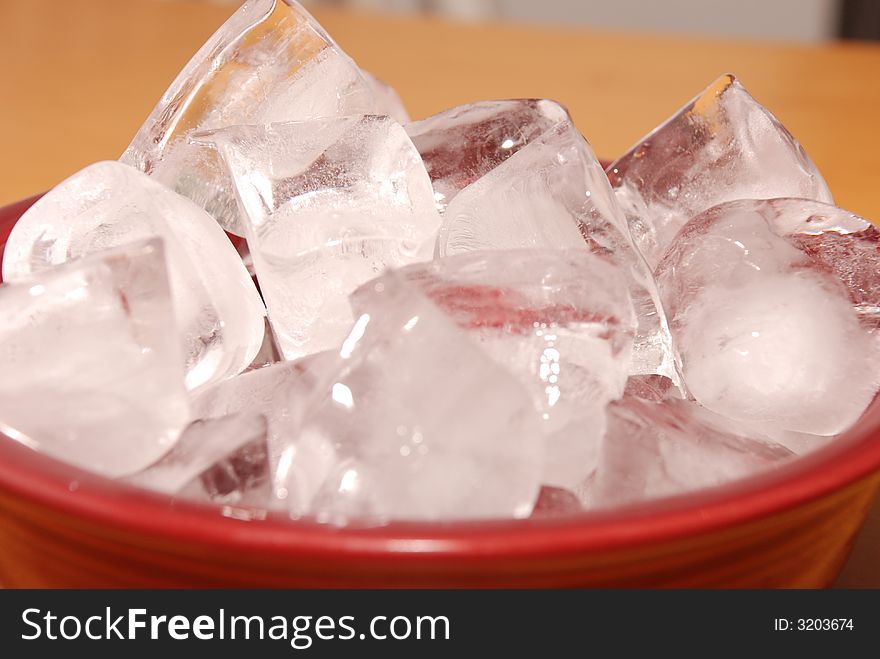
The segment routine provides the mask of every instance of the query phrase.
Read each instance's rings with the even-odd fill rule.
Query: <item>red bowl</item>
[[[676,587],[814,587],[830,585],[839,571],[880,487],[880,402],[878,398],[855,427],[828,446],[772,472],[713,489],[614,510],[514,521],[432,524],[396,523],[369,529],[337,528],[273,517],[254,521],[223,517],[216,508],[174,501],[81,471],[38,454],[0,435],[0,583],[8,587],[385,587],[389,586],[552,587],[653,586]],[[12,226],[36,197],[0,209],[0,253]]]

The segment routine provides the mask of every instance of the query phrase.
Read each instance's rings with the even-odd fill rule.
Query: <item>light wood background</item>
[[[615,157],[721,73],[731,71],[791,129],[823,171],[840,204],[868,217],[880,218],[880,129],[880,47],[862,44],[803,46],[644,36],[522,26],[465,25],[400,16],[388,17],[324,9],[315,14],[356,61],[396,86],[417,118],[453,105],[482,98],[549,97],[567,104],[581,129],[602,157]],[[43,189],[94,160],[117,157],[180,68],[234,7],[200,0],[63,0],[0,0],[0,60],[3,64],[0,95],[0,204]]]
[[[616,157],[720,74],[730,71],[798,137],[826,177],[840,205],[869,218],[880,219],[880,46],[857,44],[795,45],[602,33],[578,29],[501,25],[464,25],[419,18],[352,13],[345,10],[316,9],[315,14],[332,35],[363,66],[397,87],[415,118],[458,104],[485,98],[546,97],[567,103],[578,125],[601,157]],[[0,0],[0,205],[43,190],[92,161],[117,158],[179,69],[235,7],[201,0]],[[880,586],[880,512],[876,509],[840,584]]]

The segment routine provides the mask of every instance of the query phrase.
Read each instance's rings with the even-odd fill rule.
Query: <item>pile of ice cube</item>
[[[179,497],[221,503],[233,510],[277,511],[333,523],[523,517],[613,506],[719,484],[777,466],[825,443],[856,422],[878,389],[878,232],[869,222],[834,206],[826,183],[798,143],[731,75],[722,77],[608,168],[606,173],[562,106],[548,99],[478,102],[411,123],[395,92],[360,69],[294,0],[250,0],[205,44],[169,89],[119,162],[96,163],[58,185],[18,220],[4,249],[0,310],[0,426],[8,437],[74,465]]]

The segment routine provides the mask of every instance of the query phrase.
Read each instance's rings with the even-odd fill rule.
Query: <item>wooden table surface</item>
[[[454,105],[485,98],[548,97],[565,103],[600,157],[614,158],[723,72],[734,72],[758,100],[768,106],[802,143],[825,176],[840,206],[880,222],[880,46],[861,44],[798,45],[601,33],[580,29],[503,25],[464,25],[426,19],[320,9],[314,15],[359,64],[397,87],[415,119]],[[0,92],[0,205],[43,190],[91,162],[118,157],[176,73],[236,6],[199,0],[0,0],[0,60],[3,64]],[[839,583],[880,586],[880,506],[876,509]]]

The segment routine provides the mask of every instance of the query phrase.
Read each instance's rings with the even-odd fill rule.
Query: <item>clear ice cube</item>
[[[226,172],[214,151],[187,142],[189,133],[236,125],[253,125],[354,114],[383,113],[388,105],[388,94],[375,98],[375,83],[368,81],[354,63],[296,0],[249,0],[206,42],[175,79],[122,156],[122,161],[143,171],[202,206],[228,230],[242,235],[234,193]]]
[[[595,250],[616,250],[630,245],[624,218],[618,208],[606,177],[590,147],[567,117],[550,127],[512,155],[459,191],[446,208],[436,254],[441,257],[469,251],[488,249],[555,248],[584,247],[585,242]]]
[[[776,200],[768,203],[767,207],[774,209],[778,232],[808,256],[813,266],[831,272],[844,286],[864,328],[875,334],[880,326],[880,233],[871,222],[847,211],[827,205],[801,200]]]
[[[303,448],[294,446],[302,416],[307,403],[322,380],[322,374],[335,367],[335,353],[321,353],[293,362],[281,362],[250,371],[198,392],[192,399],[192,408],[195,418],[212,419],[247,413],[258,413],[266,419],[268,426],[267,433],[268,455],[273,505],[288,505],[295,495],[288,492],[290,464],[295,451],[300,453],[297,465],[305,472],[320,472],[320,463],[307,462]]]
[[[268,501],[270,479],[267,444],[267,421],[259,414],[247,413],[212,419],[197,420],[187,427],[171,450],[149,467],[125,479],[128,483],[171,495],[183,495],[188,498],[227,504],[249,503],[264,507]]]
[[[630,370],[636,319],[625,276],[611,259],[583,249],[571,250],[528,250],[471,252],[393,271],[361,288],[352,296],[352,306],[357,313],[367,313],[374,303],[401,279],[415,285],[475,340],[488,356],[515,376],[532,395],[545,443],[544,484],[560,487],[576,486],[595,469],[599,442],[605,431],[605,405],[622,395]]]
[[[265,307],[236,250],[214,220],[189,200],[165,188],[137,170],[117,162],[102,162],[91,165],[59,184],[29,209],[14,226],[8,239],[3,257],[3,279],[12,282],[26,280],[52,267],[99,251],[155,236],[163,238],[179,339],[184,351],[188,388],[192,389],[231,376],[245,369],[254,359],[263,341]]]
[[[625,221],[598,160],[561,105],[548,100],[490,101],[457,108],[410,125],[407,129],[426,162],[441,207],[446,204],[435,256],[442,258],[471,251],[494,250],[579,248],[611,256],[630,273],[626,276],[639,321],[632,372],[664,374],[680,384],[673,361],[668,330],[650,270],[634,248]]]
[[[670,399],[660,402],[628,396],[609,405],[608,413],[608,430],[602,445],[599,466],[589,485],[588,507],[609,507],[680,494],[702,488],[715,486],[774,468],[795,455],[787,449],[762,438],[727,431],[719,423],[724,421],[695,403],[680,399]]]
[[[554,101],[523,99],[478,102],[453,108],[419,121],[408,124],[406,129],[422,156],[433,184],[439,209],[444,210],[458,192],[488,173],[554,126],[568,119],[566,110]]]
[[[401,126],[387,117],[354,116],[343,118],[279,124],[263,127],[240,127],[203,134],[198,138],[217,145],[232,173],[245,216],[248,241],[272,326],[285,358],[292,359],[340,345],[353,321],[346,295],[387,268],[430,259],[441,219],[434,205],[430,181],[416,149]]]
[[[309,507],[318,518],[330,522],[343,522],[355,516],[372,520],[438,520],[529,516],[539,494],[543,457],[539,423],[527,390],[510,374],[492,360],[436,306],[403,279],[386,280],[381,291],[376,291],[339,352],[340,370],[323,387],[321,396],[306,414],[302,435],[333,446],[335,461]]]
[[[802,147],[768,110],[755,101],[734,76],[729,74],[721,77],[669,119],[642,139],[622,157],[608,167],[608,171],[617,199],[623,209],[636,244],[652,268],[656,266],[675,235],[692,217],[722,202],[739,199],[762,199],[780,197],[801,197],[832,203],[832,196],[823,178]]]
[[[736,420],[759,424],[768,433],[787,431],[834,436],[854,423],[872,400],[880,382],[877,324],[878,280],[878,231],[866,221],[835,207],[803,199],[739,200],[713,207],[687,224],[669,249],[656,274],[688,390],[703,406]]]
[[[574,126],[563,107],[550,101],[505,101],[466,106],[414,125],[426,124],[421,130],[409,129],[433,173],[435,187],[442,196],[457,192],[446,208],[435,254],[440,258],[475,250],[552,249],[582,248],[612,257],[626,275],[638,319],[633,374],[661,374],[680,384],[672,356],[669,333],[650,269],[633,246],[626,224],[603,171],[590,147]],[[455,179],[454,168],[465,167],[466,178]],[[444,148],[435,142],[442,137],[451,140]],[[504,146],[510,142],[512,156]]]
[[[81,467],[113,478],[135,472],[152,463],[172,446],[189,417],[180,347],[172,330],[173,313],[161,240],[153,239],[110,250],[36,274],[28,280],[0,286],[0,423],[6,434],[39,451]]]

